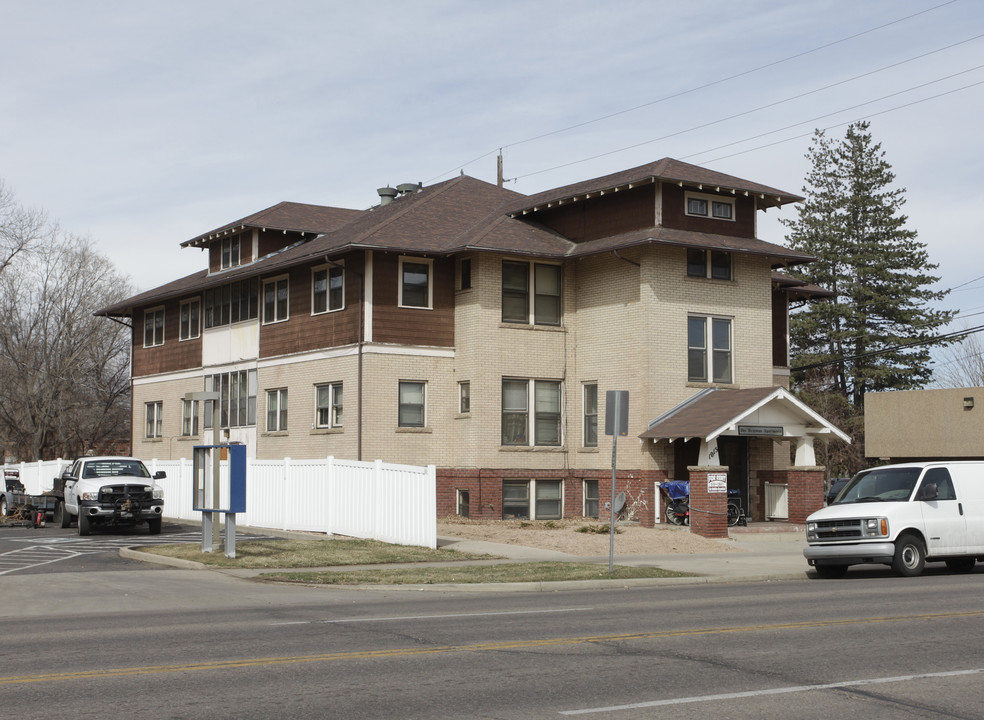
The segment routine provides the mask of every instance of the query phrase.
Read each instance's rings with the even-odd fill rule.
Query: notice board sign
[[[727,493],[727,473],[716,473],[707,473],[707,493]]]

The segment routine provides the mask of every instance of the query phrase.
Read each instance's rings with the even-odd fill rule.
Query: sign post
[[[613,574],[614,564],[614,539],[615,517],[622,507],[616,507],[616,489],[617,437],[627,435],[628,417],[628,407],[629,395],[627,390],[617,391],[608,390],[606,394],[606,405],[605,434],[613,436],[611,465],[612,469],[610,513],[610,535],[609,574]],[[624,498],[622,503],[624,507]]]
[[[193,447],[193,510],[202,512],[202,552],[212,552],[215,544],[213,532],[217,529],[217,514],[225,514],[225,557],[236,558],[236,513],[245,512],[246,445],[236,444],[221,445],[197,446]],[[228,506],[222,507],[220,487],[221,461],[223,454],[228,455]]]

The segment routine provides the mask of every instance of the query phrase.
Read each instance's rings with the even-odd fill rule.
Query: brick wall
[[[708,492],[708,474],[720,473],[726,475],[728,469],[724,467],[690,467],[690,532],[709,538],[728,538],[727,509],[727,492]]]

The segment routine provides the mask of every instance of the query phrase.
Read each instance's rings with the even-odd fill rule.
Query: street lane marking
[[[19,571],[38,567],[67,559],[75,558],[88,553],[84,551],[79,551],[47,546],[33,546],[31,547],[21,548],[0,554],[0,575],[10,574]]]
[[[97,669],[68,672],[0,677],[0,686],[85,679],[106,678],[186,672],[238,669],[335,661],[424,656],[451,653],[529,649],[593,643],[604,643],[679,637],[816,628],[984,616],[984,610],[886,617],[844,619],[712,628],[701,628],[612,635],[605,635],[535,640],[522,640],[422,648],[396,648],[385,650],[346,651],[333,653],[299,656],[248,658],[234,660],[124,668]]]
[[[384,617],[335,619],[329,620],[271,622],[270,625],[275,626],[307,624],[341,624],[365,622],[405,621],[416,620],[443,619],[452,619],[472,617],[489,617],[515,615],[527,615],[557,613],[591,611],[595,608],[587,607],[574,608],[549,609],[541,610],[525,610],[492,612],[428,615]]]
[[[948,671],[890,677],[861,679],[822,684],[793,686],[760,690],[687,697],[576,710],[560,711],[561,715],[578,715],[613,712],[627,710],[696,703],[710,702],[805,692],[810,691],[893,683],[924,679],[973,675],[984,673],[984,667],[970,670]]]

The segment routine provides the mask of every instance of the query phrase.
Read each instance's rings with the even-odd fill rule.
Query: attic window
[[[240,265],[240,233],[221,240],[221,268],[224,269]]]
[[[712,195],[693,193],[687,192],[686,197],[686,215],[691,216],[709,218],[720,220],[734,221],[734,200]]]

